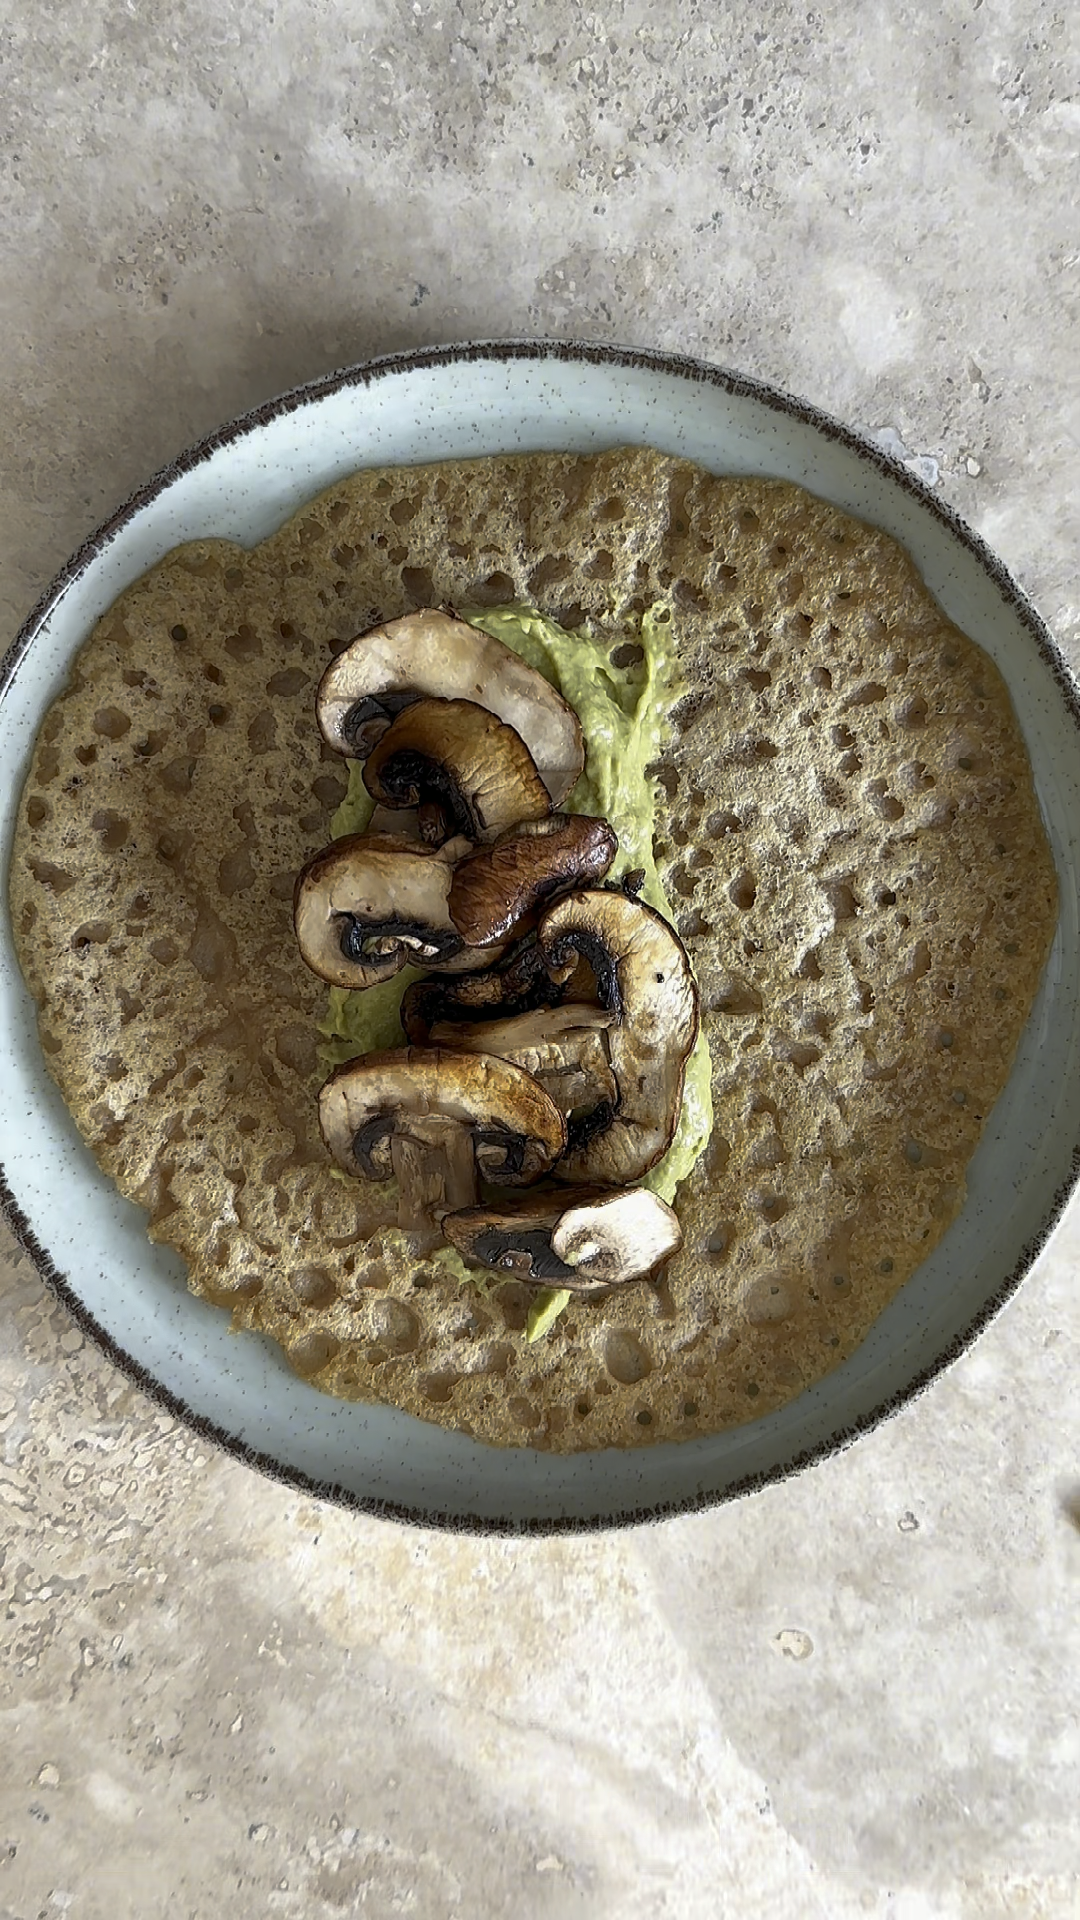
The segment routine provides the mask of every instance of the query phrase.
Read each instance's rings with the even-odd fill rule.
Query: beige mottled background
[[[1075,1208],[1019,1296],[969,1357],[907,1413],[808,1477],[727,1510],[608,1540],[483,1545],[356,1519],[285,1493],[192,1441],[87,1348],[8,1241],[0,1254],[0,1920],[261,1920],[261,1916],[671,1920],[1066,1918],[1080,1913],[1078,1666],[1080,1572],[1079,1211]],[[1080,412],[1077,12],[1063,0],[845,0],[732,6],[437,0],[0,0],[0,647],[73,546],[159,462],[246,405],[339,363],[415,343],[514,333],[574,334],[688,350],[773,379],[902,447],[1005,558],[1076,660]]]

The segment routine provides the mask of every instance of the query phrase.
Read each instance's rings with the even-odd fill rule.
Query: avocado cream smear
[[[618,834],[619,850],[608,880],[642,869],[645,876],[639,897],[674,924],[675,915],[663,889],[653,853],[654,832],[664,793],[646,769],[660,758],[671,733],[669,714],[682,691],[682,677],[672,639],[670,610],[659,603],[643,613],[637,638],[644,658],[623,669],[611,664],[612,638],[568,631],[527,605],[517,604],[488,610],[458,610],[459,617],[496,638],[552,683],[578,715],[586,747],[585,769],[561,811],[604,817]],[[327,1014],[318,1026],[326,1041],[319,1054],[327,1069],[366,1052],[404,1044],[399,1011],[405,990],[426,971],[407,967],[390,980],[361,992],[331,987]],[[638,1182],[670,1203],[709,1140],[712,1127],[711,1060],[703,1030],[686,1064],[680,1123],[667,1154]],[[332,838],[364,831],[374,809],[359,763],[350,762],[348,793],[331,820]],[[530,1340],[545,1332],[569,1296],[562,1289],[539,1292],[529,1319]],[[632,645],[634,636],[622,627],[618,646]],[[451,1263],[475,1279],[448,1248]]]

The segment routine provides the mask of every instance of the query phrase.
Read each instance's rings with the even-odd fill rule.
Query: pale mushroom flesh
[[[318,689],[316,711],[323,737],[335,751],[364,760],[385,730],[406,707],[419,698],[464,699],[485,707],[517,731],[528,747],[553,804],[559,805],[572,790],[584,766],[584,747],[578,716],[544,677],[496,639],[443,609],[423,608],[358,635],[328,666]]]

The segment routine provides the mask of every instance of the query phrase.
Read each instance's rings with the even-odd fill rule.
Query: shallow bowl
[[[131,582],[180,542],[214,535],[254,545],[318,492],[360,467],[513,451],[592,451],[635,442],[687,457],[716,472],[792,479],[903,542],[947,614],[994,657],[1008,685],[1027,741],[1061,886],[1061,916],[1048,966],[1013,1067],[970,1168],[964,1211],[847,1361],[780,1411],[716,1436],[649,1448],[568,1456],[494,1449],[389,1408],[337,1403],[295,1377],[272,1342],[231,1336],[226,1315],[188,1294],[180,1259],[146,1240],[144,1213],[121,1198],[85,1148],[45,1068],[5,916],[0,927],[0,1201],[19,1239],[85,1331],[157,1401],[256,1469],[356,1508],[403,1519],[484,1531],[545,1531],[625,1524],[713,1504],[805,1468],[905,1404],[971,1342],[1028,1271],[1062,1209],[1080,1168],[1080,944],[1077,937],[1077,824],[1080,820],[1080,705],[1074,684],[1044,624],[985,544],[898,462],[833,420],[779,391],[710,365],[656,353],[582,344],[500,342],[417,351],[345,370],[284,395],[213,434],[141,488],[76,554],[37,605],[0,667],[0,755],[8,775],[0,801],[0,843],[6,872],[16,808],[39,721],[97,618]]]

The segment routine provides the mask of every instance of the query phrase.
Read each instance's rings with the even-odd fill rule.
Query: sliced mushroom
[[[565,1123],[549,1098],[527,1072],[489,1055],[407,1049],[371,1053],[338,1068],[319,1095],[320,1125],[327,1147],[345,1172],[372,1180],[398,1179],[399,1192],[398,1224],[409,1231],[431,1227],[445,1209],[456,1210],[476,1204],[479,1178],[496,1185],[527,1185],[547,1171],[565,1143]]]
[[[470,1022],[437,1021],[429,1031],[429,1043],[463,1051],[496,1054],[529,1072],[544,1088],[559,1109],[579,1130],[598,1107],[613,1112],[619,1094],[608,1056],[607,1033],[619,1017],[612,1011],[586,1004],[567,1003],[561,1006],[536,1009],[510,1018]]]
[[[382,736],[366,760],[363,777],[370,794],[389,808],[420,808],[422,833],[425,811],[430,821],[440,811],[445,836],[460,835],[487,845],[513,825],[546,817],[551,809],[550,796],[520,735],[488,710],[468,701],[423,699],[406,708]]]
[[[670,925],[655,911],[619,891],[579,890],[555,902],[538,928],[538,946],[555,981],[568,980],[582,957],[595,975],[597,1000],[617,1017],[605,1035],[618,1098],[609,1108],[602,1104],[569,1125],[567,1152],[554,1171],[558,1179],[626,1186],[656,1164],[672,1141],[680,1115],[685,1063],[698,1033],[698,998],[686,953]]]
[[[674,1211],[658,1196],[642,1188],[618,1189],[581,1189],[571,1197],[547,1193],[504,1202],[497,1207],[477,1206],[443,1216],[442,1232],[467,1260],[514,1276],[528,1284],[554,1286],[581,1293],[598,1292],[648,1275],[682,1246],[682,1234]]]
[[[414,1045],[429,1044],[434,1027],[441,1022],[470,1023],[507,1018],[539,1008],[556,1006],[568,997],[573,983],[552,980],[535,937],[530,935],[499,963],[449,979],[440,977],[418,981],[406,990],[401,1006],[401,1019],[406,1038]],[[586,989],[579,997],[584,1000],[590,997]]]
[[[490,847],[480,848],[458,863],[449,901],[452,918],[467,943],[476,948],[507,937],[512,931],[522,928],[539,905],[561,891],[601,881],[609,869],[618,849],[618,836],[605,820],[588,816],[559,814],[517,825],[501,835]]]
[[[317,717],[322,734],[332,749],[364,760],[393,719],[412,702],[421,697],[464,699],[485,707],[515,729],[527,745],[554,804],[559,804],[573,788],[585,762],[582,735],[576,715],[545,678],[499,641],[445,612],[428,608],[376,627],[355,639],[327,668],[317,693]]]
[[[467,949],[450,916],[448,902],[454,862],[470,848],[464,839],[451,840],[439,849],[405,844],[397,836],[371,834],[344,836],[309,860],[298,878],[294,894],[294,926],[303,959],[316,974],[337,986],[362,989],[392,977],[407,963],[439,969],[471,970],[490,961],[497,950],[480,953]]]

